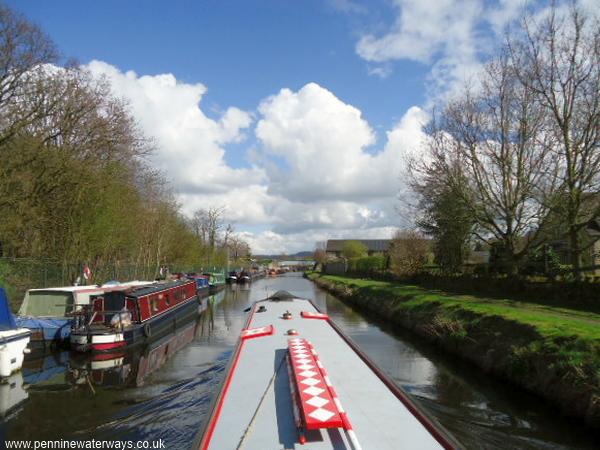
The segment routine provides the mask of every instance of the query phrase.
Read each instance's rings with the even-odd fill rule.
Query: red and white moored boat
[[[70,336],[71,347],[78,351],[103,352],[151,341],[156,339],[178,328],[178,324],[205,309],[208,299],[198,299],[195,281],[186,279],[172,282],[159,283],[141,287],[112,291],[92,298],[90,307],[76,316]]]

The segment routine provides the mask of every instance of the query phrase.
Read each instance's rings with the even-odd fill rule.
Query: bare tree
[[[508,42],[518,79],[525,87],[533,92],[537,102],[547,111],[550,142],[550,149],[555,159],[561,182],[556,195],[548,199],[550,208],[565,221],[570,246],[571,260],[576,274],[580,276],[582,245],[580,232],[592,219],[600,214],[600,108],[600,22],[597,11],[584,11],[573,2],[566,15],[554,5],[547,16],[538,21],[530,16],[524,20],[521,29],[511,33]]]
[[[39,27],[33,24],[24,17],[4,5],[0,5],[0,145],[12,138],[22,125],[26,124],[40,112],[35,108],[28,111],[16,120],[14,115],[6,116],[7,105],[19,103],[22,96],[30,94],[40,87],[35,81],[40,70],[44,70],[43,65],[57,61],[58,53],[52,41]]]
[[[241,260],[240,259],[249,257],[251,253],[250,247],[244,240],[237,236],[231,235],[228,240],[227,247],[229,252],[229,256],[233,262]]]
[[[547,213],[545,203],[539,200],[542,193],[552,189],[552,174],[547,170],[548,158],[547,146],[543,144],[544,111],[534,100],[532,89],[520,84],[514,74],[512,63],[508,55],[504,54],[487,65],[482,77],[482,87],[477,93],[466,88],[461,99],[450,102],[432,125],[428,159],[423,161],[416,171],[426,175],[421,187],[427,189],[427,179],[436,181],[428,187],[439,190],[433,196],[452,193],[458,202],[458,210],[467,212],[476,225],[473,231],[479,239],[498,245],[506,271],[516,273],[518,261],[524,256],[540,230],[539,225]],[[421,196],[427,197],[427,192],[421,192]]]

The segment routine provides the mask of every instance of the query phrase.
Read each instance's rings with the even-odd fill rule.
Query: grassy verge
[[[511,300],[462,295],[453,295],[416,286],[396,283],[308,273],[308,277],[343,300],[384,319],[412,330],[449,351],[473,362],[485,370],[507,379],[540,395],[559,406],[565,413],[582,418],[591,426],[600,429],[600,315],[573,310]]]

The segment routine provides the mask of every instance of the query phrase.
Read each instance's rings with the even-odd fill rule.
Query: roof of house
[[[327,241],[326,252],[338,252],[342,251],[343,247],[346,242],[353,241],[357,241],[361,243],[367,247],[368,251],[377,252],[384,252],[389,250],[391,239],[331,239]]]
[[[592,236],[600,236],[600,218],[595,218],[590,221],[590,222],[586,228],[588,233]]]

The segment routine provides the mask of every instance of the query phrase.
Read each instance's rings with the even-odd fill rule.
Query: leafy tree
[[[342,248],[342,255],[347,258],[353,258],[365,256],[367,255],[368,249],[364,244],[359,241],[355,240],[350,240],[345,242]]]

